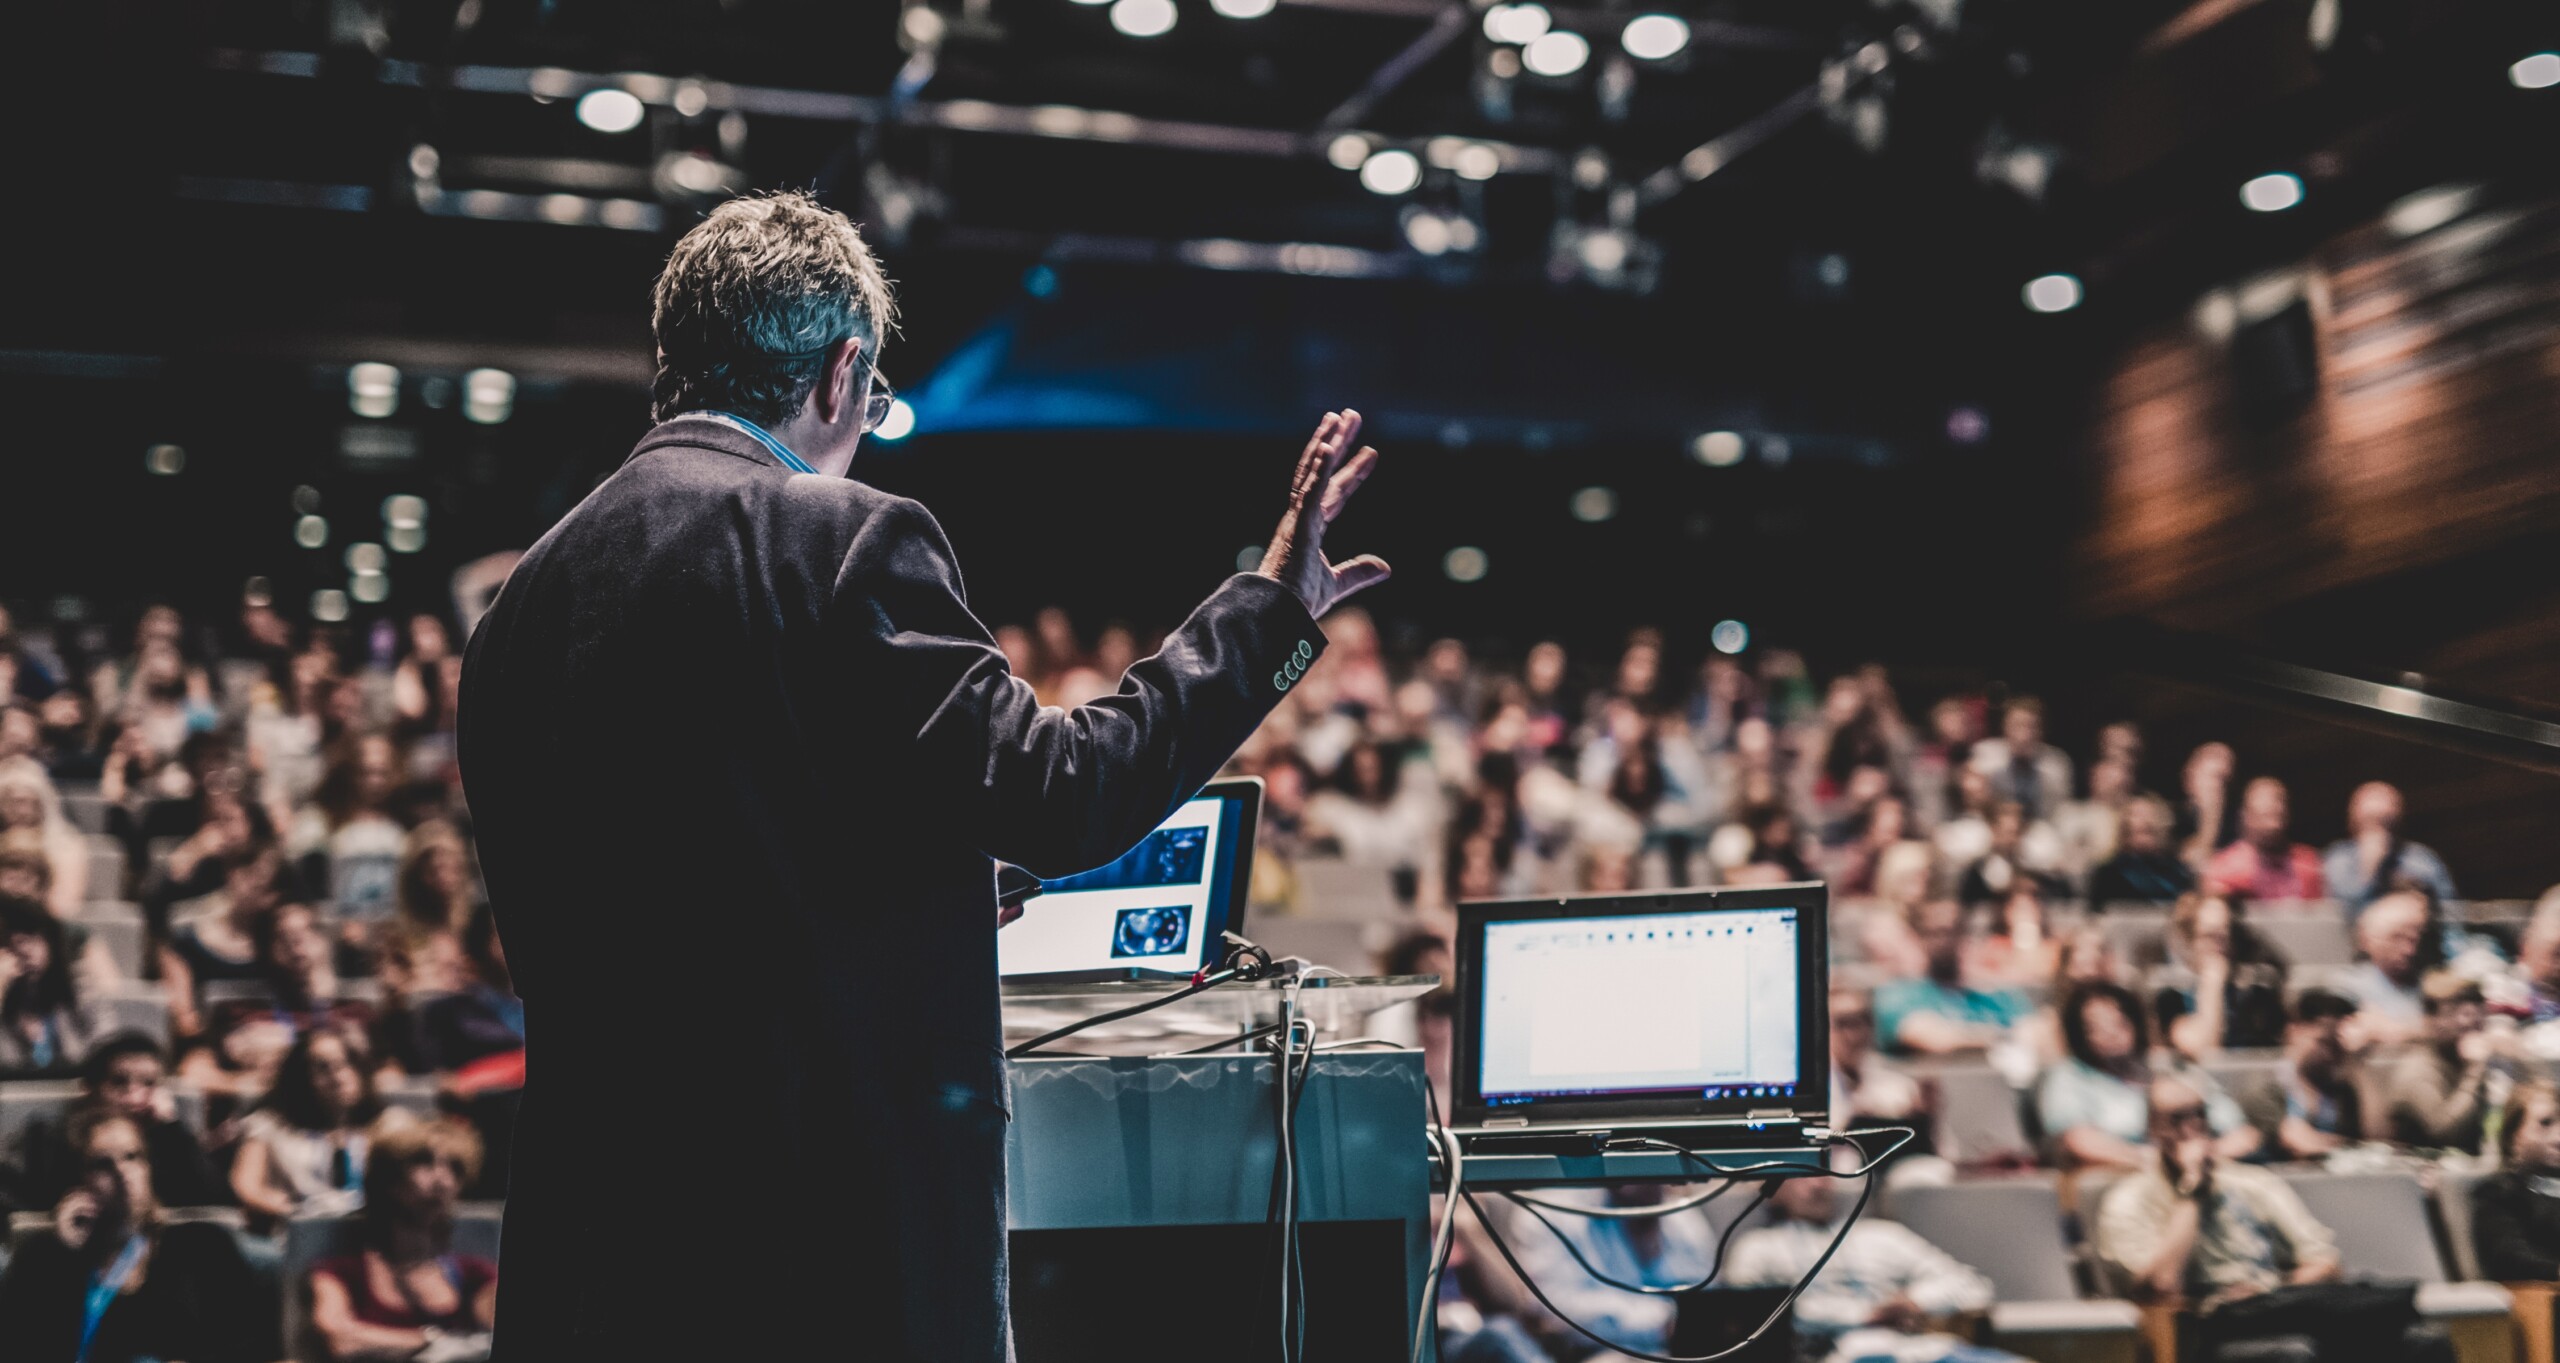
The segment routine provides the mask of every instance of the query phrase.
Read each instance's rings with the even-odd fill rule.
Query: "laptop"
[[[1452,1046],[1452,1127],[1468,1152],[1586,1154],[1656,1139],[1693,1148],[1788,1148],[1813,1143],[1808,1133],[1829,1127],[1827,889],[1818,882],[1777,886],[1460,903],[1453,973],[1457,1010]]]
[[[1226,946],[1222,933],[1242,931],[1263,785],[1257,777],[1212,782],[1127,852],[1105,866],[1041,883],[1019,918],[998,932],[999,973],[1005,983],[1047,984],[1186,979],[1221,960]]]

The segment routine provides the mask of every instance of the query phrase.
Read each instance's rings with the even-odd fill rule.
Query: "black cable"
[[[1278,1029],[1278,1024],[1268,1024],[1236,1035],[1194,1048],[1167,1053],[1174,1057],[1203,1055],[1233,1047],[1246,1046],[1256,1040],[1274,1034]]]
[[[1134,1016],[1196,995],[1238,978],[1252,978],[1243,966],[1229,966],[1203,976],[1185,988],[1120,1009],[1086,1018],[1043,1034],[1009,1048],[1004,1052],[1008,1059],[1022,1057],[1051,1042],[1096,1026]]]
[[[1739,1342],[1709,1355],[1683,1356],[1649,1353],[1609,1339],[1578,1322],[1559,1309],[1529,1276],[1496,1225],[1485,1214],[1472,1191],[1461,1194],[1500,1255],[1539,1304],[1570,1329],[1603,1348],[1646,1363],[1719,1363],[1758,1342],[1785,1314],[1830,1261],[1862,1213],[1874,1192],[1874,1178],[1866,1177],[1859,1196],[1830,1245],[1759,1326]]]
[[[1656,1286],[1626,1283],[1604,1274],[1592,1265],[1572,1239],[1532,1204],[1508,1193],[1506,1199],[1519,1206],[1549,1231],[1590,1277],[1608,1286],[1633,1293],[1651,1295],[1674,1296],[1705,1289],[1718,1277],[1732,1239],[1744,1222],[1772,1197],[1777,1181],[1763,1183],[1761,1190],[1748,1207],[1728,1223],[1719,1235],[1714,1256],[1704,1277],[1693,1283],[1670,1286]]]

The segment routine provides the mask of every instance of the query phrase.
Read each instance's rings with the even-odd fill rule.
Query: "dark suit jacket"
[[[1002,1360],[1006,1355],[1002,1145],[1007,1115],[995,972],[993,856],[1052,877],[1108,862],[1203,785],[1265,715],[1324,638],[1293,593],[1258,575],[1230,579],[1109,697],[1072,712],[1041,708],[968,609],[949,543],[923,508],[853,481],[790,473],[741,430],[694,415],[669,421],[523,558],[470,642],[460,697],[460,760],[495,914],[527,1013],[528,1072],[503,1236],[500,1363],[572,1363],[589,1358]]]

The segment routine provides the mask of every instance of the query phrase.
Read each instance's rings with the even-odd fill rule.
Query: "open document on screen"
[[[1227,893],[1217,866],[1229,806],[1219,798],[1201,797],[1188,802],[1126,854],[1095,870],[1046,882],[1023,916],[998,935],[1000,975],[1017,976],[1133,967],[1187,974],[1199,965],[1204,933],[1215,931],[1218,897]]]
[[[1492,1105],[1544,1098],[1682,1094],[1712,1098],[1793,1096],[1800,1062],[1796,910],[1775,909],[1490,922],[1485,925],[1480,1093]]]

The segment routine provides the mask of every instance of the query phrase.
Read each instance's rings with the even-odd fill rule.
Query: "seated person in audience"
[[[2143,794],[2132,799],[2124,809],[2117,851],[2090,871],[2087,894],[2093,908],[2101,910],[2112,903],[2162,903],[2175,901],[2195,886],[2194,869],[2178,855],[2172,841],[2173,815],[2169,805],[2156,795]]]
[[[369,1053],[358,1031],[331,1023],[301,1034],[279,1068],[273,1091],[243,1120],[240,1144],[233,1163],[232,1185],[241,1205],[259,1220],[281,1221],[303,1211],[344,1212],[361,1205],[368,1153],[377,1122],[385,1128],[406,1124],[406,1113],[386,1112],[374,1093]]]
[[[2002,986],[1982,987],[1965,977],[1961,909],[1952,901],[1922,902],[1911,910],[1907,921],[1926,964],[1923,978],[1894,980],[1878,986],[1873,997],[1879,1034],[1890,1053],[1942,1054],[1985,1050],[2007,1038],[2012,1027],[2033,1012],[2031,1000],[2022,991]]]
[[[2045,1137],[2056,1147],[2066,1167],[2139,1168],[2149,1159],[2146,1091],[2154,1078],[2142,1009],[2131,991],[2109,982],[2076,985],[2061,1005],[2061,1023],[2067,1056],[2046,1069],[2036,1087],[2036,1112]],[[2210,1135],[2219,1158],[2240,1158],[2255,1152],[2260,1139],[2236,1103],[2200,1070],[2167,1070],[2209,1101]]]
[[[1836,1252],[1793,1305],[1800,1357],[1846,1363],[1883,1359],[1898,1363],[1997,1363],[2015,1356],[1975,1345],[1931,1327],[1935,1319],[1989,1309],[1994,1297],[1992,1283],[1904,1226],[1867,1214],[1849,1227]],[[1842,1208],[1833,1178],[1797,1177],[1780,1182],[1766,1204],[1771,1224],[1741,1231],[1733,1242],[1723,1277],[1734,1288],[1791,1288],[1810,1272],[1837,1235]]]
[[[2398,827],[2403,810],[2402,794],[2387,782],[2375,781],[2359,786],[2351,795],[2347,815],[2348,836],[2332,844],[2323,855],[2324,884],[2329,897],[2340,902],[2352,917],[2379,896],[2404,888],[2418,889],[2440,903],[2459,898],[2446,865],[2432,849],[2399,836]]]
[[[2328,989],[2306,989],[2294,1002],[2284,1031],[2283,1058],[2274,1071],[2237,1097],[2276,1159],[2318,1160],[2364,1139],[2362,1096],[2357,1067],[2364,1041],[2353,1001]]]
[[[79,1180],[56,1205],[52,1230],[27,1239],[0,1275],[0,1348],[10,1360],[75,1360],[79,1363],[268,1363],[282,1355],[277,1338],[280,1313],[274,1293],[260,1285],[228,1229],[211,1223],[167,1225],[155,1193],[147,1140],[134,1118],[110,1107],[86,1109],[69,1133],[81,1157]]]
[[[1904,1122],[1925,1119],[1923,1091],[1917,1081],[1883,1058],[1875,1050],[1875,1018],[1870,991],[1835,985],[1830,992],[1831,1111],[1834,1129],[1846,1130],[1866,1120]]]
[[[40,766],[24,760],[0,767],[0,835],[16,835],[42,848],[51,868],[52,890],[44,905],[54,915],[65,918],[75,916],[88,895],[89,861],[87,843],[61,813],[59,797]],[[100,886],[101,898],[111,898],[121,885]]]
[[[172,913],[177,907],[222,891],[233,867],[275,842],[275,832],[266,808],[237,790],[207,790],[201,795],[202,820],[194,832],[181,840],[142,885],[137,897],[155,933],[165,937]]]
[[[2021,888],[2055,894],[2064,887],[2056,872],[2060,859],[2059,842],[2049,825],[2028,822],[2024,808],[2012,800],[1996,805],[1989,820],[1990,840],[1987,849],[1966,868],[1958,880],[1958,899],[1962,904],[1975,905],[2000,901]]]
[[[2240,808],[2239,840],[2215,853],[2206,866],[2204,879],[2212,885],[2261,901],[2317,900],[2327,893],[2319,855],[2308,846],[2290,840],[2289,794],[2284,782],[2273,777],[2258,777],[2245,786]]]
[[[2424,1029],[2425,1008],[2418,986],[2428,970],[2441,962],[2440,949],[2431,951],[2428,930],[2431,916],[2427,900],[2415,893],[2397,892],[2373,901],[2355,923],[2355,937],[2362,961],[2340,980],[2345,992],[2357,1001],[2369,1032],[2379,1044],[2394,1044],[2416,1038]]]
[[[2541,895],[2519,940],[2516,963],[2511,974],[2514,1005],[2532,1025],[2560,1021],[2560,886]]]
[[[90,1030],[75,991],[61,923],[37,900],[0,896],[0,1073],[24,1077],[66,1072],[77,1066],[86,1050]]]
[[[2283,957],[2249,928],[2238,897],[2197,892],[2184,896],[2171,913],[2166,940],[2169,961],[2150,976],[2155,1014],[2163,1019],[2166,1041],[2187,1059],[2203,1062],[2226,1048],[2264,1048],[2280,1043],[2285,1021],[2283,1001],[2287,970]]]
[[[2441,969],[2428,973],[2421,987],[2426,1028],[2420,1042],[2407,1046],[2377,1070],[2375,1101],[2367,1105],[2368,1135],[2412,1148],[2479,1153],[2490,1104],[2487,1094],[2493,1070],[2512,1069],[2513,1029],[2489,1030],[2482,989],[2477,982]]]
[[[2115,855],[2120,842],[2125,808],[2134,795],[2134,768],[2127,760],[2115,757],[2103,757],[2091,765],[2088,772],[2089,798],[2069,801],[2054,812],[2049,822],[2053,825],[2062,849],[2061,872],[2075,884],[2084,884],[2093,871]]]
[[[56,1117],[37,1117],[21,1135],[28,1201],[41,1206],[53,1206],[80,1178],[81,1160],[69,1134],[90,1112],[113,1112],[131,1119],[143,1135],[152,1170],[155,1201],[166,1208],[219,1205],[230,1200],[195,1133],[178,1118],[174,1095],[166,1083],[166,1062],[158,1043],[140,1032],[112,1033],[92,1046],[82,1065],[81,1094]]]
[[[2023,805],[2030,817],[2041,820],[2070,798],[2074,787],[2071,760],[2061,749],[2045,741],[2043,705],[2037,698],[2013,697],[2003,708],[2000,735],[1974,745],[1968,763],[1990,778],[1995,799]]]
[[[366,1172],[359,1252],[320,1261],[310,1269],[311,1322],[334,1360],[420,1360],[424,1363],[463,1363],[488,1357],[497,1286],[497,1265],[485,1258],[453,1252],[452,1241],[457,1199],[477,1175],[483,1153],[479,1137],[466,1125],[446,1117],[386,1133],[376,1145]]]
[[[2025,879],[2013,885],[1984,916],[1984,929],[1970,944],[1966,965],[1969,976],[1985,985],[1998,983],[2038,995],[2049,988],[2059,969],[2063,947],[2050,928],[2047,902],[2040,883]]]
[[[2474,1244],[2482,1276],[2495,1281],[2545,1283],[2560,1281],[2560,1087],[2539,1079],[2517,1085],[2501,1115],[2502,1173],[2473,1185],[2470,1191]]]
[[[2227,1363],[2312,1363],[2316,1360],[2434,1360],[2451,1363],[2451,1350],[2440,1333],[2413,1322],[2399,1339],[2364,1339],[2354,1354],[2321,1349],[2304,1325],[2318,1305],[2285,1316],[2215,1318],[2228,1304],[2304,1285],[2335,1282],[2343,1265],[2333,1237],[2279,1174],[2217,1155],[2205,1096],[2184,1077],[2164,1076],[2151,1083],[2148,1096],[2152,1157],[2107,1190],[2097,1209],[2092,1247],[2117,1285],[2138,1299],[2177,1302],[2198,1313],[2212,1358]]]
[[[227,867],[223,888],[207,903],[208,912],[172,924],[168,941],[158,952],[160,974],[170,1003],[174,1036],[188,1041],[204,1033],[202,986],[217,981],[256,981],[264,975],[257,951],[256,921],[288,897],[284,857],[273,845],[247,851]]]

